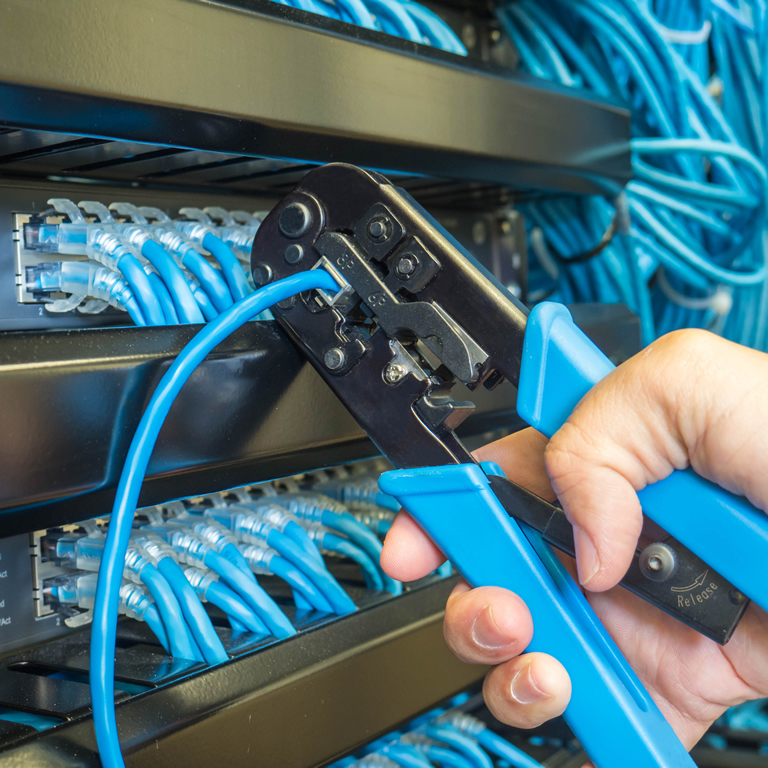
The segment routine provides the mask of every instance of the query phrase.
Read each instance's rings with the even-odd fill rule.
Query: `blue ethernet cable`
[[[228,560],[242,571],[253,583],[258,584],[253,568],[254,564],[253,560],[247,560],[237,547],[237,540],[227,528],[222,523],[208,519],[195,524],[193,530],[208,541]],[[314,606],[312,598],[308,599],[303,591],[296,591],[295,586],[293,591],[295,603],[297,608],[309,610],[313,609],[331,611],[327,603],[312,585],[308,583],[310,592],[316,592],[321,599],[320,607]]]
[[[216,633],[209,617],[196,594],[184,575],[183,571],[172,557],[162,557],[157,564],[158,571],[164,576],[173,590],[181,607],[186,620],[196,642],[208,664],[217,664],[228,660],[228,656],[220,639]]]
[[[155,601],[164,626],[166,630],[172,656],[192,660],[203,661],[203,657],[191,635],[180,606],[173,591],[167,581],[151,562],[143,568],[140,575],[141,580]]]
[[[532,758],[527,754],[513,745],[490,729],[487,728],[478,733],[477,737],[478,743],[488,751],[505,760],[515,768],[542,768],[541,763]]]
[[[266,573],[274,575],[284,580],[291,588],[297,601],[297,607],[329,613],[335,612],[331,604],[310,578],[305,573],[272,549],[264,546],[242,544],[242,554],[251,569],[256,573]]]
[[[219,553],[209,549],[205,559],[205,564],[213,571],[218,574],[222,581],[244,600],[266,624],[272,634],[279,638],[283,638],[296,634],[296,631],[280,609],[261,587]]]
[[[161,306],[166,325],[174,325],[179,324],[179,318],[169,291],[162,279],[156,272],[151,272],[147,275],[153,290]]]
[[[448,725],[431,724],[426,726],[425,731],[427,735],[451,747],[469,759],[478,768],[494,768],[493,763],[486,753],[479,747],[475,740],[465,735]]]
[[[51,293],[60,291],[70,295],[68,299],[51,301],[47,305],[50,311],[68,311],[86,296],[92,297],[107,302],[112,306],[125,310],[137,326],[143,326],[147,323],[130,288],[119,272],[91,263],[68,261],[66,262],[44,262],[26,269],[26,285],[28,290],[37,293]]]
[[[415,43],[425,43],[424,39],[418,27],[411,16],[403,7],[401,3],[394,0],[366,0],[385,32],[402,37]]]
[[[437,745],[426,747],[426,753],[430,761],[439,765],[443,768],[473,768],[473,764],[464,757],[453,751],[444,747]]]
[[[217,522],[199,522],[194,525],[194,531],[211,543],[223,556],[242,571],[252,581],[258,585],[253,569],[254,564],[243,556],[237,546],[235,538],[225,526]],[[312,598],[306,595],[307,589],[299,590],[294,586],[293,591],[296,608],[311,610],[316,609],[331,612],[330,606],[311,583],[307,582],[309,593],[317,593],[321,605],[316,605]]]
[[[437,723],[449,725],[461,733],[476,740],[485,749],[503,759],[507,760],[515,768],[542,768],[540,763],[499,735],[490,729],[485,722],[476,717],[465,713],[449,711],[437,718]]]
[[[158,609],[156,605],[152,605],[147,610],[144,616],[144,620],[168,655],[171,653],[168,635],[167,634]]]
[[[322,555],[313,541],[297,520],[293,519],[289,519],[284,522],[282,533],[294,542],[322,567],[325,568],[325,564]],[[265,508],[258,501],[251,505],[251,506],[258,515]],[[269,498],[265,501],[269,502]]]
[[[381,753],[403,768],[433,768],[426,758],[416,750],[407,745],[394,742],[384,748]]]
[[[176,560],[176,555],[172,548],[158,536],[135,536],[133,543],[140,553],[157,565],[157,569],[167,581],[176,597],[195,643],[202,653],[204,660],[209,664],[220,663],[228,659],[225,649],[200,601]]]
[[[241,631],[249,631],[257,634],[270,635],[270,631],[253,610],[230,588],[216,580],[216,575],[206,569],[205,570],[195,567],[187,567],[184,572],[186,578],[201,598],[206,600],[219,608],[226,614],[232,628]]]
[[[320,549],[346,557],[359,565],[368,588],[379,590],[383,590],[384,586],[381,573],[367,553],[350,541],[333,533],[320,524],[314,523],[307,523],[307,531],[317,542]]]
[[[165,317],[159,300],[153,288],[148,276],[144,271],[139,262],[131,254],[125,254],[117,263],[117,267],[124,277],[129,285],[145,319],[151,325],[165,325]]]
[[[292,540],[305,551],[308,555],[316,560],[321,566],[325,567],[324,561],[322,555],[315,544],[307,534],[303,527],[296,520],[289,520],[283,529],[283,533]]]
[[[156,223],[149,225],[152,232],[159,241],[174,257],[180,266],[189,271],[203,288],[218,313],[230,307],[234,302],[228,286],[220,271],[212,266],[202,254],[198,252],[191,239],[175,229],[173,221],[160,208],[144,206],[139,209],[140,214],[146,218],[153,219]]]
[[[257,634],[269,635],[270,633],[266,626],[252,610],[231,590],[224,585],[214,582],[207,592],[207,600],[224,611],[235,629],[234,621],[248,631]]]
[[[254,518],[250,523],[248,533],[249,537],[256,541],[261,540],[304,573],[317,587],[330,604],[335,614],[346,614],[354,612],[358,609],[351,599],[325,567],[311,557],[291,539],[281,532],[271,524]]]
[[[281,609],[261,587],[251,574],[247,574],[220,553],[208,545],[205,539],[189,529],[183,528],[172,533],[170,537],[170,543],[180,560],[190,565],[197,566],[201,564],[212,571],[246,603],[266,624],[272,634],[279,638],[285,638],[297,632]]]
[[[423,35],[428,39],[434,41],[434,45],[452,53],[462,56],[468,55],[466,49],[450,27],[436,14],[424,6],[410,0],[401,0],[401,4],[413,19]]]
[[[547,276],[539,259],[531,259],[530,282],[541,294],[555,290],[559,298],[583,300],[593,290],[600,301],[614,301],[609,284],[600,281],[605,267],[628,266],[634,288],[629,305],[641,314],[645,342],[676,327],[702,326],[762,349],[768,348],[768,284],[760,277],[767,257],[761,239],[768,223],[763,179],[768,161],[768,143],[761,139],[768,127],[768,59],[764,24],[742,25],[724,9],[726,0],[703,6],[683,0],[679,3],[587,0],[522,0],[500,10],[500,20],[518,45],[523,67],[540,76],[621,98],[631,104],[633,127],[633,163],[642,196],[631,182],[627,189],[633,224],[599,253],[580,265],[563,264],[558,274]],[[585,227],[598,243],[612,201],[596,198],[580,202]],[[574,220],[557,223],[567,239],[586,251]],[[716,301],[706,312],[695,308],[703,294]],[[695,253],[697,265],[710,263],[716,271],[686,269]],[[550,212],[558,207],[554,201],[540,201],[536,207]],[[652,279],[662,265],[669,281]],[[719,301],[730,282],[731,302]],[[542,230],[548,241],[553,235],[552,222]],[[708,169],[701,159],[707,150]]]
[[[209,322],[217,317],[219,313],[215,308],[210,298],[196,279],[192,278],[189,281],[194,297],[206,322]]]
[[[229,247],[216,235],[209,232],[203,237],[202,242],[203,247],[210,252],[212,256],[220,265],[232,296],[236,300],[241,299],[252,293],[245,273],[239,261]]]
[[[283,506],[300,518],[318,521],[323,525],[345,536],[368,555],[375,564],[379,564],[382,545],[378,538],[366,526],[356,519],[341,505],[330,498],[319,495],[298,493],[277,496],[270,499]],[[395,595],[402,594],[402,584],[380,571],[386,590]]]
[[[183,273],[163,247],[150,237],[146,237],[141,247],[141,254],[155,267],[168,288],[174,303],[175,308],[181,322],[185,324],[199,324],[204,322],[203,316]]]
[[[190,247],[182,259],[183,266],[199,281],[208,295],[212,304],[219,313],[231,306],[234,302],[230,289],[223,277],[221,271],[215,268],[200,254]]]
[[[295,594],[300,595],[312,609],[327,613],[333,613],[331,604],[310,579],[299,569],[284,558],[278,556],[271,559],[270,566],[272,573],[290,585]]]
[[[358,521],[348,512],[339,513],[328,510],[321,515],[321,522],[328,527],[341,533],[348,537],[350,541],[366,553],[374,563],[379,564],[382,549],[382,545],[378,538],[365,526]],[[402,594],[402,584],[380,571],[385,589],[395,595]]]
[[[166,416],[178,393],[193,371],[212,349],[243,324],[277,303],[299,293],[318,288],[336,292],[339,287],[328,273],[320,269],[304,272],[263,287],[227,310],[201,330],[179,355],[159,383],[141,419],[129,449],[117,489],[102,559],[96,596],[91,636],[90,679],[94,722],[99,752],[104,768],[125,768],[120,748],[114,708],[114,653],[117,619],[117,602],[124,560],[139,494],[152,451]]]

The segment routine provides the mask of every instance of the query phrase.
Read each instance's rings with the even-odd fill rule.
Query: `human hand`
[[[631,563],[644,522],[636,491],[690,464],[696,472],[734,493],[744,495],[758,508],[768,511],[768,356],[700,331],[679,331],[663,337],[609,375],[588,393],[550,442],[530,428],[482,448],[476,458],[498,462],[510,479],[551,501],[557,496],[574,528],[578,574],[588,600],[685,745],[690,748],[725,709],[746,700],[768,696],[768,614],[752,603],[728,645],[722,647],[616,585]],[[485,701],[498,720],[522,728],[533,727],[564,712],[572,690],[567,672],[556,659],[541,653],[523,653],[534,632],[530,614],[522,599],[505,589],[490,587],[473,588],[461,581],[448,600],[444,635],[453,652],[465,662],[494,665],[484,684]],[[423,577],[439,566],[445,558],[407,513],[401,512],[390,530],[382,554],[382,565],[393,578],[408,581]]]

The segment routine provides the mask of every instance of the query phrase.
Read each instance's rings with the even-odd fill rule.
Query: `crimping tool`
[[[529,424],[549,437],[562,425],[582,396],[614,367],[575,325],[565,307],[543,302],[529,313],[409,195],[378,174],[337,163],[312,171],[265,219],[255,237],[251,266],[257,286],[313,268],[327,269],[341,288],[336,292],[312,291],[277,304],[274,316],[396,469],[381,476],[380,489],[396,497],[473,586],[493,585],[511,588],[527,602],[534,620],[534,636],[529,648],[556,656],[572,676],[573,694],[564,717],[597,766],[693,766],[693,762],[549,545],[573,555],[573,532],[562,510],[507,480],[493,464],[478,465],[453,432],[472,411],[473,403],[452,400],[450,392],[456,381],[473,390],[482,385],[491,389],[505,379],[518,388],[517,412]],[[621,585],[717,642],[727,643],[751,599],[768,609],[768,516],[687,469],[639,492],[645,514],[668,534],[638,551]]]

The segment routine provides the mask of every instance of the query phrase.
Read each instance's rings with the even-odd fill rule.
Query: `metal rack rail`
[[[224,4],[199,0],[160,0],[113,3],[81,0],[53,14],[45,0],[12,0],[4,6],[0,37],[0,125],[10,129],[0,140],[0,173],[143,179],[156,183],[208,183],[241,190],[289,188],[311,165],[338,159],[387,172],[464,182],[484,195],[488,187],[603,192],[629,180],[629,113],[620,105],[529,77],[481,60],[468,59],[263,0],[232,0]]]

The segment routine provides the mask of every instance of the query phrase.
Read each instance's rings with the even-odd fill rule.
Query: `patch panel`
[[[88,262],[86,254],[52,253],[30,248],[25,240],[25,226],[29,230],[32,223],[51,225],[65,223],[67,219],[48,205],[48,199],[57,198],[79,201],[86,198],[107,206],[115,200],[155,208],[170,216],[178,218],[180,209],[210,209],[214,218],[230,211],[253,211],[259,216],[265,215],[275,200],[265,197],[229,195],[225,197],[188,192],[182,194],[165,191],[86,186],[79,184],[41,184],[29,181],[26,185],[10,185],[0,180],[0,330],[21,330],[131,325],[126,313],[92,300],[84,300],[75,309],[62,305],[68,294],[57,291],[45,294],[31,289],[30,280],[33,270],[42,264],[73,261]],[[524,221],[514,210],[495,212],[467,212],[445,209],[436,213],[444,226],[517,295],[524,295],[527,287]],[[244,261],[248,260],[247,252],[234,250]],[[95,218],[85,212],[86,220],[94,222]]]

